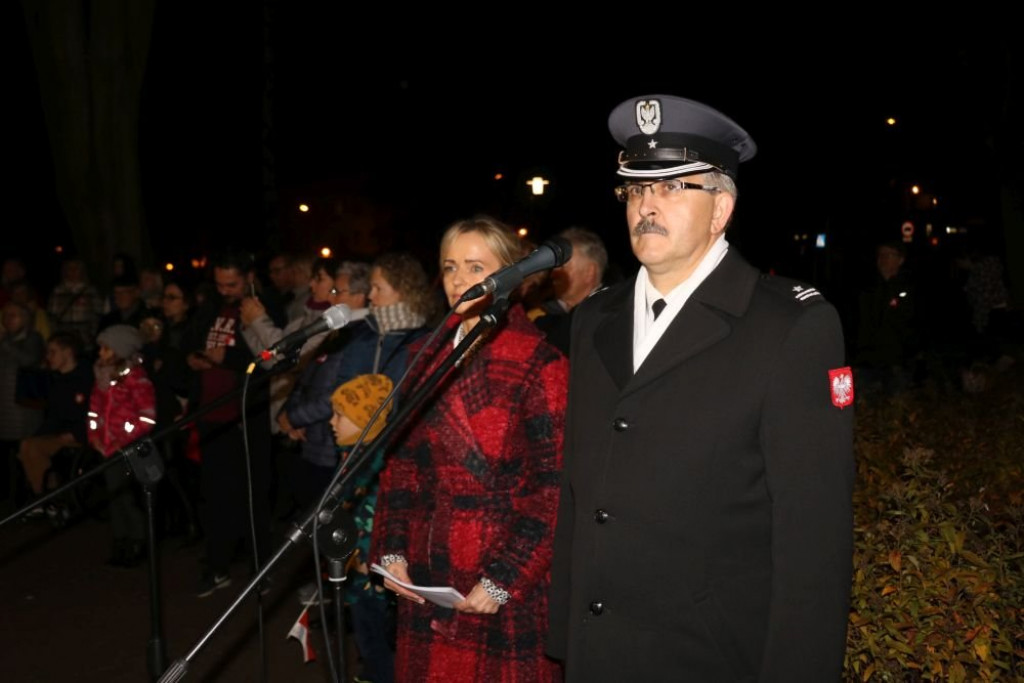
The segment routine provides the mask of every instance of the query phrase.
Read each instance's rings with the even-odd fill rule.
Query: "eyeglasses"
[[[621,202],[638,201],[642,199],[645,189],[650,188],[652,196],[662,199],[674,199],[682,196],[683,190],[700,190],[712,193],[720,191],[719,187],[688,182],[678,179],[669,179],[644,183],[632,183],[615,187],[614,191],[617,199]]]

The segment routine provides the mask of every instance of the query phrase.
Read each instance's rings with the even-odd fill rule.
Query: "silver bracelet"
[[[491,599],[498,603],[499,605],[503,605],[507,603],[511,597],[511,594],[498,586],[488,578],[484,577],[480,579],[480,583]]]
[[[394,563],[400,563],[404,565],[408,565],[406,558],[401,554],[395,553],[393,554],[386,554],[380,558],[380,564],[385,568]]]

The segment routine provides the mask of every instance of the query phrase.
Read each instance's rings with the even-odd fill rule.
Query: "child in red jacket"
[[[88,427],[89,444],[107,458],[112,456],[153,429],[155,423],[156,403],[154,388],[142,365],[140,353],[143,342],[138,329],[128,325],[113,325],[102,330],[97,337],[98,359],[94,367],[96,381],[91,394]],[[108,466],[104,473],[110,498],[109,507],[113,539],[112,553],[108,563],[117,566],[132,567],[143,561],[145,545],[145,526],[142,512],[136,501],[132,472],[125,460],[120,466]]]

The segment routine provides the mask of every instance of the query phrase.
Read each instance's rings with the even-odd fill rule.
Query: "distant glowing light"
[[[886,120],[887,125],[892,126],[896,125],[896,119],[893,117],[888,117]]]
[[[175,267],[173,263],[168,262],[164,265],[164,269],[169,272],[174,271]]]
[[[494,174],[493,179],[496,181],[503,180],[504,176],[501,172]]]
[[[911,190],[912,194],[916,195],[920,194],[920,187],[916,185],[912,185]]]
[[[55,252],[59,254],[64,252],[62,251],[64,250],[62,245],[56,245],[55,250]]]
[[[319,251],[320,255],[324,258],[328,258],[332,256],[332,251],[330,247],[324,245]]]
[[[933,206],[937,206],[938,201],[937,198],[932,197],[932,204]]]
[[[299,211],[304,213],[309,212],[310,208],[307,204],[303,203],[300,203],[298,207]]]
[[[518,236],[521,238],[525,238],[528,234],[528,229],[525,227],[520,227],[517,232]]]
[[[545,186],[550,185],[549,181],[540,176],[536,176],[529,180],[528,180],[526,184],[531,187],[531,191],[533,195],[543,195]]]

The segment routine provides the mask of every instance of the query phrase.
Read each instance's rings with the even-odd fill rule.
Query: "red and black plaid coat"
[[[400,553],[408,559],[411,579],[421,585],[452,586],[466,595],[483,576],[510,592],[512,597],[495,615],[468,615],[432,605],[400,600],[396,660],[397,682],[452,681],[561,681],[561,667],[542,653],[548,618],[547,596],[562,458],[563,426],[567,395],[568,361],[544,339],[517,305],[510,310],[505,325],[449,375],[425,407],[409,435],[390,456],[381,478],[372,557],[378,561],[383,554]]]

